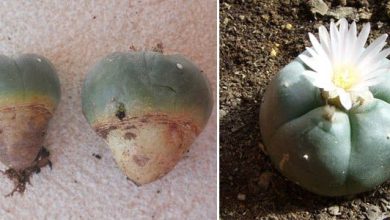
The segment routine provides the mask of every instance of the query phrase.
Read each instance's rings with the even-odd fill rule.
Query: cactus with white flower
[[[309,34],[312,47],[308,48],[296,59],[281,70],[266,91],[260,113],[260,123],[263,142],[272,161],[282,174],[306,189],[317,194],[328,196],[336,196],[349,195],[367,191],[381,184],[390,178],[390,61],[386,58],[390,53],[390,49],[383,49],[386,43],[387,34],[382,35],[369,45],[365,47],[370,31],[370,24],[365,24],[358,35],[355,22],[350,24],[344,19],[340,19],[337,23],[331,22],[329,32],[323,25],[319,29],[319,41],[313,34]]]

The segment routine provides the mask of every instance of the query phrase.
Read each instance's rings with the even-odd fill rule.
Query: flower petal
[[[322,56],[318,55],[318,53],[312,48],[308,47],[306,48],[307,52],[312,56],[306,59],[310,59],[313,61],[308,61],[314,63],[312,64],[318,66],[318,68],[316,68],[316,71],[325,73],[329,77],[331,77],[332,69],[332,65],[330,61]],[[303,60],[301,61],[303,61],[307,58],[303,58]],[[317,64],[314,64],[315,63]]]
[[[308,80],[316,87],[321,88],[327,90],[334,89],[335,87],[331,80],[327,77],[323,75],[313,71],[308,70],[303,72],[303,76],[304,74]]]
[[[352,102],[351,95],[345,91],[341,89],[338,91],[339,97],[340,103],[341,103],[343,107],[347,110],[351,109],[352,105]]]
[[[362,75],[362,80],[365,81],[379,77],[383,76],[387,73],[388,74],[390,73],[389,69],[385,68],[387,69],[381,69],[377,71],[373,72],[369,73],[371,74],[367,74],[363,76]]]
[[[370,31],[370,23],[366,23],[363,27],[361,31],[358,36],[355,47],[355,51],[358,55],[359,54],[364,50],[364,46],[368,38]]]
[[[310,57],[304,54],[301,54],[298,56],[301,61],[308,66],[313,70],[320,73],[323,73],[329,77],[330,77],[330,73],[329,73],[325,71],[330,71],[330,64],[327,63],[329,62],[324,62],[320,60],[322,59],[318,59],[315,57]]]
[[[338,61],[339,59],[339,54],[340,56],[339,49],[339,44],[338,46],[339,38],[339,34],[337,29],[336,26],[333,21],[332,21],[330,25],[330,32],[331,46],[331,50],[332,62],[334,63]]]
[[[357,63],[359,63],[363,61],[368,57],[370,57],[374,56],[381,51],[384,46],[385,46],[388,35],[387,34],[383,34],[367,47],[360,56],[357,61]]]
[[[330,36],[326,28],[323,25],[319,27],[319,36],[320,42],[326,53],[329,58],[330,56]]]
[[[372,70],[382,65],[382,63],[387,56],[390,55],[390,48],[388,48],[376,54],[376,55],[368,57],[358,64],[358,68],[363,69],[365,73],[369,73]]]
[[[339,25],[339,46],[340,57],[342,57],[344,61],[344,59],[347,51],[346,50],[347,48],[345,47],[346,43],[348,40],[348,23],[346,19],[344,17],[337,22]]]
[[[324,59],[328,60],[329,59],[327,54],[323,47],[321,45],[318,41],[316,37],[311,33],[309,33],[309,38],[312,44],[314,49],[317,53],[320,56]]]

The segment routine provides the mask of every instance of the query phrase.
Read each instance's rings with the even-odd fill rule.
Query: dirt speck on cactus
[[[283,170],[285,166],[289,159],[289,154],[284,154],[282,158],[279,163],[279,167],[282,171]]]
[[[152,51],[162,53],[164,53],[164,46],[162,42],[158,43],[157,44],[153,49],[152,47]]]
[[[133,155],[133,159],[136,164],[141,167],[144,167],[150,159],[150,158],[143,155]]]
[[[119,103],[116,111],[116,114],[115,114],[118,119],[121,120],[126,116],[126,112],[125,105],[123,103]]]

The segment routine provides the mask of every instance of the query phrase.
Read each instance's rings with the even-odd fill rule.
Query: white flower
[[[348,110],[357,103],[358,98],[365,98],[367,94],[372,95],[368,88],[381,82],[385,74],[389,74],[390,62],[384,62],[384,60],[390,53],[390,49],[382,50],[386,43],[387,34],[382,35],[366,48],[364,47],[370,32],[370,23],[364,25],[358,36],[355,22],[349,25],[346,19],[340,19],[337,23],[331,22],[329,33],[324,26],[319,26],[319,42],[313,34],[309,33],[309,37],[312,44],[312,48],[307,48],[307,53],[302,54],[298,57],[312,70],[305,71],[305,75],[310,79],[314,86],[320,88],[327,93],[330,100],[338,97],[343,107]]]

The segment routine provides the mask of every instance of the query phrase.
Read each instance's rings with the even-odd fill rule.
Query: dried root
[[[48,166],[52,169],[52,164],[50,160],[49,159],[50,154],[48,150],[46,148],[42,147],[36,158],[31,166],[23,170],[18,171],[12,168],[10,168],[5,171],[0,171],[2,173],[7,176],[10,180],[12,180],[14,184],[14,188],[10,193],[6,195],[6,197],[13,196],[15,192],[22,194],[25,192],[27,183],[31,185],[30,181],[30,177],[35,173],[40,173],[42,167]]]

